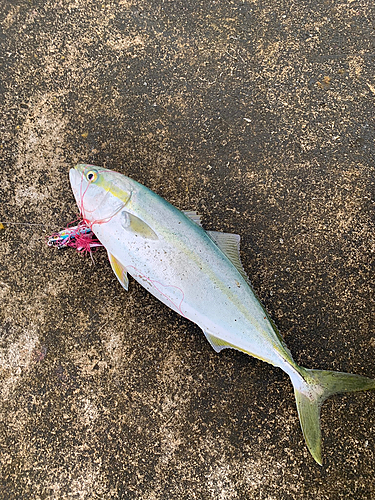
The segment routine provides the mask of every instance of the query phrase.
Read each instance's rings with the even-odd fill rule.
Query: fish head
[[[131,179],[117,172],[100,167],[86,164],[79,164],[70,170],[69,174],[71,187],[82,216],[87,225],[100,224],[108,221],[127,205],[132,195],[133,189]]]

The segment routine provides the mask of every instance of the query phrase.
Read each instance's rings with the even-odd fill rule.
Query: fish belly
[[[190,248],[163,239],[145,241],[129,234],[125,239],[122,231],[114,224],[113,232],[109,231],[109,224],[93,228],[102,244],[126,267],[128,273],[159,300],[179,314],[197,324],[206,333],[222,340],[232,347],[278,366],[283,365],[282,347],[262,307],[249,286],[240,274],[216,246],[207,238],[202,242],[197,239],[191,242]]]

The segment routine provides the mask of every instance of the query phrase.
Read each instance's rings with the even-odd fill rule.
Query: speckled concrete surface
[[[75,218],[77,211],[68,180],[68,168],[80,160],[116,169],[147,185],[180,208],[200,211],[206,228],[239,233],[242,237],[242,259],[253,285],[282,332],[297,361],[305,366],[354,372],[375,377],[374,288],[374,103],[375,99],[374,8],[370,0],[282,1],[125,0],[98,2],[79,0],[1,1],[0,221],[6,222],[0,230],[0,465],[0,499],[187,499],[218,500],[271,499],[374,499],[374,467],[375,393],[363,393],[332,398],[323,406],[324,466],[319,468],[308,454],[299,427],[291,384],[283,372],[237,352],[214,353],[197,327],[168,310],[132,280],[127,294],[114,277],[104,252],[97,251],[94,264],[72,251],[55,251],[45,246],[46,236]]]

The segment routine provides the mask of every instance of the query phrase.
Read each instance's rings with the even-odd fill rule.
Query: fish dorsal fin
[[[232,348],[233,346],[225,341],[203,330],[204,333],[208,341],[212,347],[216,352],[220,352],[222,350],[226,348]]]
[[[158,239],[158,237],[151,227],[141,219],[125,210],[121,212],[121,224],[123,228],[127,231],[131,232],[136,235],[146,239]]]
[[[240,255],[240,236],[236,234],[219,232],[213,231],[207,231],[207,233],[216,244],[228,258],[236,268],[245,280],[246,282],[250,284],[250,281],[245,271],[241,262]]]
[[[112,254],[108,252],[108,255],[109,259],[112,269],[114,272],[119,281],[125,290],[128,291],[128,286],[129,282],[126,269]]]
[[[195,211],[183,211],[184,214],[190,219],[197,224],[202,227],[201,218],[201,216]]]

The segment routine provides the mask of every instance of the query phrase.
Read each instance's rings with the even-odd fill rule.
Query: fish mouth
[[[81,197],[80,192],[80,187],[82,183],[84,180],[84,178],[81,172],[80,172],[75,168],[71,168],[69,172],[69,178],[71,186],[73,193],[78,205],[79,205]]]
[[[75,168],[71,168],[69,172],[69,176],[72,186],[77,184],[80,183],[82,176],[82,174]]]

